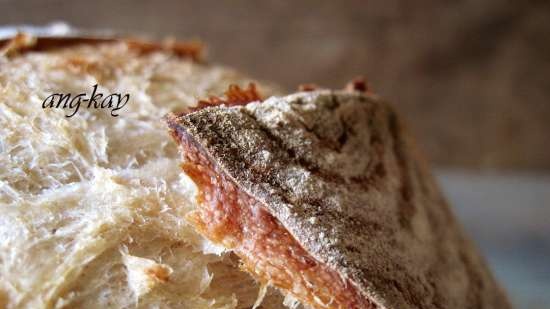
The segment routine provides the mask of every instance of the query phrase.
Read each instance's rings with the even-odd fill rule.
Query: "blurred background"
[[[404,116],[436,170],[436,174],[462,222],[484,252],[497,276],[509,292],[517,308],[550,308],[550,1],[444,0],[293,1],[144,1],[128,0],[120,1],[0,0],[0,23],[4,25],[25,24],[43,25],[57,20],[83,29],[108,29],[157,38],[199,39],[207,44],[207,59],[211,62],[231,66],[258,78],[278,83],[290,91],[302,83],[315,83],[321,86],[340,88],[349,80],[358,75],[366,76],[373,90],[394,103]]]

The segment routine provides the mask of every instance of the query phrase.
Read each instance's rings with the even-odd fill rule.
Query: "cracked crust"
[[[282,98],[274,98],[241,106],[215,106],[184,115],[168,115],[167,120],[174,136],[189,135],[217,167],[231,177],[240,188],[259,201],[292,235],[311,256],[350,280],[361,293],[380,308],[510,308],[509,302],[474,247],[463,233],[396,114],[390,106],[375,96],[356,92],[319,90],[299,93]]]

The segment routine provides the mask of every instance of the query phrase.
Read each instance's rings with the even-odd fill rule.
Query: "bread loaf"
[[[315,90],[250,102],[217,100],[223,105],[204,107],[197,111],[168,115],[167,120],[172,136],[181,146],[184,161],[182,169],[198,186],[198,209],[187,215],[201,234],[235,252],[242,259],[245,269],[260,281],[271,284],[308,306],[315,309],[434,308],[462,308],[495,309],[511,308],[507,298],[492,276],[483,259],[462,231],[400,118],[389,104],[375,95],[364,93],[365,85],[355,82],[348,91]]]
[[[396,112],[359,82],[346,91],[319,90],[309,86],[306,91],[279,98],[277,88],[260,82],[257,89],[251,79],[230,69],[202,63],[197,46],[172,42],[162,44],[120,39],[43,39],[20,35],[2,47],[0,65],[0,308],[265,308],[410,308],[510,308],[508,301],[479,254],[460,228]],[[180,171],[180,155],[168,132],[181,146],[184,162]],[[160,118],[167,113],[169,133]]]

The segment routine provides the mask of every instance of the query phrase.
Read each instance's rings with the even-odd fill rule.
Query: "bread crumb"
[[[121,251],[123,258],[123,262],[126,267],[127,271],[128,285],[136,297],[136,301],[143,295],[148,293],[159,284],[168,282],[170,275],[173,271],[171,267],[167,265],[158,263],[153,260],[130,255]]]

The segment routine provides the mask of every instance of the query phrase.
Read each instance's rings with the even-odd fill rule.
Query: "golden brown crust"
[[[260,202],[318,262],[324,263],[352,282],[367,298],[381,308],[510,308],[510,304],[481,258],[456,221],[395,111],[379,98],[356,91],[351,92],[313,91],[236,107],[210,107],[190,114],[168,117],[171,130],[189,135],[222,170],[229,175],[241,189]]]
[[[198,42],[180,42],[172,40],[166,40],[162,42],[154,42],[131,38],[99,37],[72,36],[46,37],[33,36],[25,33],[19,33],[11,39],[0,40],[0,55],[13,56],[23,53],[34,51],[46,51],[79,45],[84,45],[118,42],[125,42],[130,50],[136,51],[139,54],[145,55],[154,52],[168,52],[182,58],[189,58],[196,62],[203,62],[202,55],[203,45]]]
[[[244,89],[235,84],[229,85],[228,89],[224,92],[224,96],[211,96],[205,100],[199,100],[197,106],[191,109],[194,111],[202,109],[206,107],[221,105],[231,106],[244,105],[251,102],[258,101],[262,100],[262,97],[258,91],[256,87],[255,83],[249,83],[248,87]]]
[[[32,51],[47,51],[60,48],[84,44],[93,44],[113,42],[117,40],[113,38],[78,37],[37,37],[24,33],[20,33],[10,39],[0,40],[0,48],[4,51],[1,53],[10,56]]]
[[[161,51],[166,52],[170,52],[180,57],[185,58],[190,58],[197,62],[202,62],[202,53],[203,47],[202,43],[198,42],[180,42],[172,40],[167,40],[160,43],[147,41],[139,39],[125,39],[126,44],[128,45],[129,49],[138,51],[139,53],[144,54]]]

